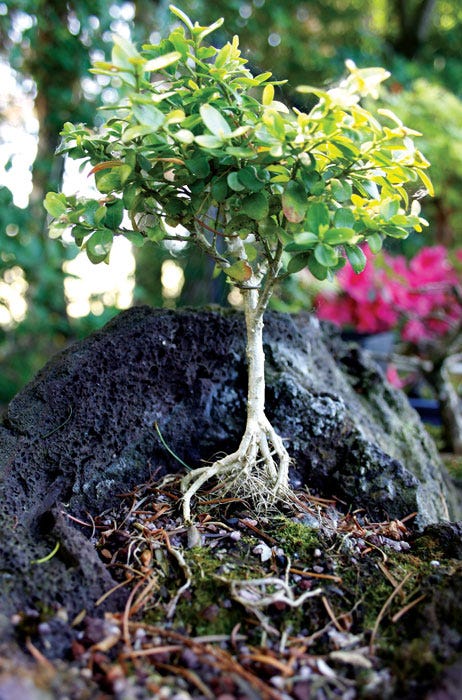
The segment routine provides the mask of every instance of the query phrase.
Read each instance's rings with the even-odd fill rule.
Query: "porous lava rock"
[[[119,495],[145,480],[184,468],[165,448],[165,444],[192,468],[236,448],[245,425],[246,375],[243,316],[235,311],[173,311],[136,307],[119,315],[103,329],[53,358],[28,386],[11,402],[0,426],[0,623],[19,610],[36,610],[42,606],[63,607],[69,616],[92,609],[97,598],[115,584],[95,552],[89,532],[69,517],[87,519],[112,506]],[[267,363],[267,414],[285,441],[294,462],[290,473],[294,486],[306,486],[320,496],[336,496],[354,507],[364,507],[374,519],[401,518],[416,511],[418,526],[458,517],[448,505],[450,498],[436,449],[403,394],[388,386],[375,363],[355,347],[345,345],[309,315],[291,316],[269,312],[265,325],[265,348]],[[124,595],[120,590],[108,598],[104,605],[116,608]],[[59,549],[51,559],[42,561],[59,543]]]

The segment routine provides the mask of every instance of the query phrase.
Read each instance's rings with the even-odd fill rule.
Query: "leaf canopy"
[[[381,68],[358,69],[351,60],[346,63],[347,75],[335,89],[325,91],[303,85],[299,90],[316,96],[316,105],[307,113],[275,100],[274,82],[269,73],[253,76],[239,50],[238,37],[219,49],[203,44],[205,37],[222,25],[220,20],[205,28],[191,21],[181,9],[170,7],[181,23],[157,45],[147,44],[139,51],[127,39],[116,38],[111,65],[95,64],[94,72],[116,76],[122,98],[98,133],[92,133],[83,126],[64,125],[61,151],[90,163],[101,198],[76,198],[50,192],[45,203],[48,213],[58,221],[52,229],[56,236],[66,225],[94,263],[107,259],[114,236],[123,235],[138,246],[149,240],[158,243],[172,239],[198,246],[214,259],[217,267],[237,286],[261,286],[270,275],[273,281],[306,268],[319,279],[331,278],[347,259],[357,273],[363,269],[366,258],[360,246],[365,243],[377,253],[385,236],[400,238],[426,224],[408,198],[422,183],[427,190],[431,189],[426,160],[413,143],[413,134],[388,110],[382,112],[383,124],[360,104],[362,96],[377,97],[378,86],[389,75]]]

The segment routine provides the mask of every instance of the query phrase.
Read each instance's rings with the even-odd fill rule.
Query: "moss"
[[[396,672],[398,677],[403,680],[414,677],[420,677],[429,681],[432,677],[436,677],[441,670],[441,666],[430,646],[428,638],[414,638],[407,643],[401,646],[399,650],[399,664],[396,665]]]
[[[255,576],[264,576],[265,572],[259,568],[257,561],[250,569],[248,545],[242,541],[234,552],[212,549],[205,547],[196,547],[186,551],[184,556],[191,573],[191,586],[179,599],[176,606],[174,620],[175,626],[183,628],[192,636],[230,634],[236,625],[243,622],[244,611],[240,605],[230,598],[230,584],[232,580],[240,580]],[[164,611],[159,608],[150,611],[145,618],[146,623],[164,620]],[[178,587],[182,584],[175,580],[174,585]],[[171,598],[175,595],[174,590],[170,590]],[[251,544],[256,545],[254,539]]]
[[[242,612],[237,610],[235,604],[229,599],[229,585],[225,580],[230,574],[230,570],[234,568],[228,563],[226,564],[210,549],[197,547],[188,551],[186,559],[191,570],[193,583],[191,588],[180,600],[177,607],[177,618],[195,635],[212,634],[230,634],[234,626],[239,622]]]
[[[283,548],[285,552],[288,556],[295,556],[301,560],[307,558],[311,561],[315,549],[319,548],[322,544],[320,534],[318,529],[290,519],[281,517],[274,520],[276,527],[270,531],[271,535],[276,538],[278,542]]]
[[[261,644],[262,620],[231,598],[230,582],[258,578],[273,577],[286,578],[289,563],[291,571],[290,584],[295,597],[320,585],[324,594],[307,599],[301,607],[273,604],[260,611],[267,626],[292,637],[310,638],[310,654],[327,655],[332,649],[332,641],[328,634],[316,634],[326,628],[334,614],[345,634],[357,635],[360,644],[367,645],[384,605],[389,601],[376,630],[374,644],[378,667],[390,669],[390,691],[394,697],[418,697],[413,690],[426,691],[440,676],[442,670],[452,659],[458,644],[456,619],[461,608],[453,588],[462,577],[462,562],[441,560],[441,567],[432,566],[434,551],[425,546],[409,551],[396,552],[391,548],[365,550],[362,556],[353,541],[353,548],[345,549],[343,537],[327,539],[322,530],[287,517],[278,517],[268,522],[266,531],[274,540],[273,558],[263,563],[252,551],[259,540],[253,537],[243,538],[231,546],[194,548],[184,552],[192,577],[191,587],[178,601],[173,625],[193,636],[210,635],[229,635],[238,623],[250,646]],[[312,571],[317,564],[327,576],[324,580],[296,575],[293,569]],[[369,672],[364,672],[364,679],[356,678],[361,697],[368,697]],[[394,623],[392,617],[424,594],[425,598]],[[182,583],[178,575],[168,580],[170,599]],[[396,584],[401,582],[409,576],[401,592],[391,598]],[[289,560],[276,553],[280,547]],[[358,676],[359,670],[350,670]]]

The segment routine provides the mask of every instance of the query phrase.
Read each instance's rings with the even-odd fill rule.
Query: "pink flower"
[[[346,298],[342,304],[338,304],[338,298],[333,295],[319,295],[315,302],[316,312],[319,318],[329,321],[340,326],[350,326],[353,322],[353,315],[352,310],[353,304],[351,299]]]
[[[397,370],[395,366],[389,363],[386,370],[386,377],[388,382],[393,386],[397,388],[402,389],[408,383],[400,377]]]
[[[338,275],[340,293],[319,294],[315,300],[318,316],[344,327],[349,327],[361,332],[373,333],[392,329],[400,326],[403,340],[417,345],[423,341],[439,338],[445,335],[455,323],[462,324],[462,305],[454,290],[459,284],[457,272],[449,260],[446,250],[442,245],[422,248],[409,263],[404,256],[393,256],[383,253],[381,266],[367,265],[362,273],[356,274],[349,265],[343,268]],[[366,245],[363,250],[368,261],[373,257]],[[456,258],[462,262],[462,250],[456,253]]]
[[[403,339],[407,341],[412,343],[417,344],[422,340],[429,337],[427,329],[425,325],[420,320],[416,319],[411,319],[410,321],[406,322],[402,330],[401,334]]]

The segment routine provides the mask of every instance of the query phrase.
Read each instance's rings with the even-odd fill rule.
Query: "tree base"
[[[231,493],[235,496],[249,499],[257,512],[265,511],[276,503],[290,500],[289,473],[290,458],[280,438],[264,415],[255,425],[248,426],[238,449],[234,452],[208,466],[196,469],[185,476],[182,481],[183,499],[183,515],[186,522],[191,522],[191,500],[200,488],[208,481],[214,478],[218,480],[220,493],[225,496]]]

